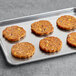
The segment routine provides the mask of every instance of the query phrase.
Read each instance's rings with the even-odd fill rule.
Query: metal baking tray
[[[22,17],[12,19],[1,21],[0,22],[0,43],[3,50],[2,50],[6,58],[6,59],[8,62],[9,63],[13,65],[18,65],[22,64],[36,61],[46,59],[55,57],[69,54],[76,53],[76,49],[74,48],[69,47],[66,42],[67,34],[76,31],[74,30],[70,31],[66,31],[60,30],[61,29],[57,28],[56,23],[56,21],[60,16],[65,15],[71,15],[75,17],[76,17],[76,9],[75,7],[71,7],[73,8],[70,8],[59,10],[48,12],[34,15]],[[28,42],[32,43],[35,47],[35,53],[31,58],[27,59],[20,59],[14,58],[11,54],[11,47],[15,44],[19,42]],[[47,36],[53,36],[57,37],[61,39],[63,44],[62,47],[61,51],[56,53],[47,54],[42,52],[39,48],[39,41],[45,37],[49,37]],[[2,33],[2,32],[5,28],[9,26],[14,26],[12,25],[17,25],[24,28],[26,31],[26,37],[25,37],[19,41],[17,42],[12,42],[14,43],[9,42],[3,38]],[[41,36],[41,37],[34,35],[31,31],[31,25],[34,21],[35,22],[40,20],[47,20],[51,22],[54,28],[54,32],[53,33],[46,36]]]

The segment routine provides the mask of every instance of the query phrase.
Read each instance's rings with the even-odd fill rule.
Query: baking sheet
[[[60,30],[61,29],[57,28],[56,23],[56,21],[60,16],[65,15],[71,15],[75,17],[76,17],[76,9],[74,6],[73,8],[69,8],[55,11],[51,12],[50,12],[39,14],[34,15],[30,16],[17,18],[8,20],[0,21],[0,36],[1,46],[3,50],[2,50],[8,62],[9,63],[13,65],[18,65],[31,62],[41,60],[55,57],[69,54],[74,53],[76,53],[76,49],[74,48],[69,47],[66,42],[67,34],[68,34],[75,31],[75,30],[70,31],[66,31]],[[31,43],[35,46],[35,53],[31,58],[27,59],[20,59],[14,58],[11,54],[11,48],[15,43],[19,43],[18,42],[30,42]],[[60,38],[63,44],[62,47],[61,51],[56,53],[47,54],[43,52],[39,49],[39,41],[45,37],[49,37],[50,36],[54,36]],[[3,38],[2,33],[2,32],[5,28],[9,26],[14,26],[12,25],[17,25],[24,28],[26,31],[26,37],[25,37],[19,41],[17,42],[14,42],[13,43],[9,42]],[[42,37],[34,35],[31,31],[31,25],[34,21],[35,22],[40,20],[47,20],[51,22],[54,28],[54,32],[53,33],[46,36],[40,36]]]

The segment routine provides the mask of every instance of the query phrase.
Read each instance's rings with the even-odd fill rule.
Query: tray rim
[[[50,14],[63,11],[69,10],[76,9],[76,7],[69,7],[71,8],[67,8],[56,10],[47,12],[35,14],[26,16],[19,17],[8,19],[7,19],[0,21],[0,23],[8,22],[13,21],[14,21],[27,18],[33,17],[41,15],[47,14],[51,13]],[[2,27],[4,26],[0,26],[0,28]]]
[[[8,22],[16,20],[28,18],[33,17],[40,15],[49,14],[50,12],[50,14],[58,12],[67,10],[76,9],[76,7],[72,7],[70,8],[66,8],[58,10],[46,12],[45,13],[41,13],[32,15],[20,17],[9,19],[4,20],[0,21],[0,23]],[[14,63],[13,63],[9,60],[4,52],[4,51],[3,52],[5,57],[8,63],[12,65],[19,65],[28,63],[33,62],[39,61],[52,58],[58,57],[70,54],[76,53],[76,52],[75,52],[65,53],[67,54],[64,53],[60,55],[56,55],[51,57],[46,58],[45,56],[43,59],[34,60],[27,62]],[[1,50],[6,50],[2,42],[1,37],[0,38],[0,45],[2,48],[3,49]],[[0,28],[3,27],[5,26],[0,26]],[[27,21],[26,20],[26,22],[27,22]],[[9,25],[8,24],[8,26],[9,26]]]

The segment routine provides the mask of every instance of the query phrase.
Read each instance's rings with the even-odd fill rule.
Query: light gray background
[[[1,47],[0,48],[0,76],[75,76],[76,74],[76,54],[73,54],[65,56],[55,58],[42,61],[40,61],[32,63],[22,65],[18,66],[12,66],[7,63],[3,54]],[[76,0],[0,0],[0,21],[2,20],[18,17],[25,16],[39,13],[51,11],[61,9],[63,8],[74,7],[76,6]]]

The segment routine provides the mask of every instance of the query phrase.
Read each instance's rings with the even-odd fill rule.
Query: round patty
[[[30,44],[32,43],[25,42],[21,42],[23,43],[18,43],[12,46],[14,47],[11,48],[11,52],[14,57],[19,58],[28,58],[32,56],[33,56],[34,52],[35,52],[35,48],[34,45]]]
[[[12,26],[5,28],[3,31],[3,36],[9,41],[19,41],[20,39],[21,38],[25,36],[26,32],[22,27],[16,26]]]
[[[73,33],[68,34],[67,39],[67,43],[72,46],[75,47],[76,47],[76,32],[71,32]]]
[[[57,26],[62,29],[67,30],[75,29],[76,27],[76,18],[72,16],[68,15],[63,15],[65,16],[61,16],[61,17],[57,19]]]
[[[31,28],[32,32],[36,34],[37,35],[46,35],[53,32],[53,28],[54,29],[52,25],[49,21],[45,20],[40,20],[40,21],[32,23]]]
[[[39,45],[41,50],[45,52],[49,52],[50,53],[59,51],[62,47],[62,42],[59,38],[55,37],[51,36],[53,37],[47,37],[41,40],[40,41]]]

